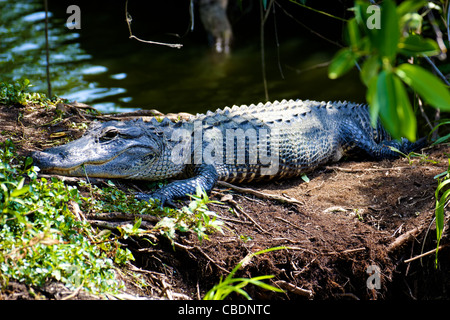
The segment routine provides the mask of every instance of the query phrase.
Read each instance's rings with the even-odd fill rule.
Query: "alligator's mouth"
[[[115,154],[111,157],[104,157],[92,160],[88,160],[89,156],[80,157],[80,155],[74,156],[70,156],[63,152],[53,152],[57,150],[51,149],[43,152],[37,151],[32,153],[35,165],[39,167],[43,173],[49,173],[68,176],[86,176],[102,178],[126,178],[136,173],[136,171],[141,167],[132,165],[144,157],[153,157],[153,149],[140,146],[133,146]]]

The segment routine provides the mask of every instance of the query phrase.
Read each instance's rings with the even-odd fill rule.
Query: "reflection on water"
[[[87,103],[105,112],[134,110],[138,108],[158,109],[163,112],[200,112],[228,105],[256,103],[265,99],[262,81],[259,39],[236,39],[232,54],[224,60],[212,55],[206,44],[186,38],[181,40],[185,46],[180,50],[153,46],[128,39],[127,25],[115,15],[104,12],[103,16],[80,4],[83,22],[81,30],[68,30],[65,25],[67,17],[65,6],[49,0],[49,34],[52,90],[58,96]],[[295,98],[325,100],[346,100],[363,101],[364,91],[356,73],[341,80],[328,80],[325,68],[312,68],[308,71],[300,72],[330,59],[337,48],[323,46],[313,41],[291,37],[280,41],[279,59],[273,40],[267,40],[266,54],[267,76],[271,100]],[[28,77],[37,91],[46,92],[45,51],[45,35],[43,1],[0,1],[0,81],[11,81]],[[122,10],[120,2],[111,2],[110,9],[117,5]],[[284,79],[279,69],[281,65]]]
[[[0,80],[9,82],[24,78],[28,78],[34,86],[33,90],[47,93],[45,46],[45,13],[42,9],[42,1],[0,1],[0,61],[1,71]],[[80,35],[75,32],[69,32],[63,27],[66,22],[62,19],[55,19],[53,14],[49,11],[49,34],[51,70],[50,76],[54,93],[65,98],[82,102],[91,102],[103,100],[126,91],[124,88],[115,88],[103,87],[97,82],[87,82],[86,75],[100,75],[106,73],[108,69],[104,66],[91,64],[92,56],[80,48],[80,44],[76,42]],[[115,111],[119,106],[113,102],[103,104],[99,102],[96,106],[105,111]]]

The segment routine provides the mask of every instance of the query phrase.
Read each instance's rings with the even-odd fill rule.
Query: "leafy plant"
[[[173,215],[164,217],[154,228],[159,231],[170,239],[173,239],[175,232],[177,231],[185,232],[190,230],[197,234],[199,240],[208,239],[208,233],[215,231],[222,231],[223,222],[217,218],[217,216],[215,212],[209,210],[207,206],[208,203],[217,203],[219,202],[210,200],[206,192],[198,187],[195,195],[189,195],[193,199],[188,206],[185,206],[180,210],[171,211]]]
[[[275,277],[272,275],[266,275],[250,278],[234,278],[234,276],[241,266],[247,263],[255,256],[269,252],[277,250],[282,250],[287,248],[285,247],[273,247],[253,253],[241,260],[229,274],[226,278],[222,280],[212,288],[208,291],[203,299],[206,300],[223,300],[229,295],[234,292],[243,296],[248,300],[251,300],[251,298],[247,292],[243,288],[249,284],[255,285],[264,289],[276,292],[283,292],[283,290],[268,284],[262,281]]]
[[[447,187],[450,183],[450,159],[448,159],[449,163],[448,169],[442,174],[435,177],[438,182],[438,186],[435,192],[435,199],[436,203],[435,208],[436,232],[437,243],[436,248],[436,257],[435,262],[437,268],[438,256],[438,251],[444,228],[444,219],[445,221],[444,209],[446,206],[450,197],[450,189]]]
[[[424,31],[424,15],[417,12],[425,7],[425,13],[435,9],[441,10],[438,6],[431,2],[423,0],[414,0],[404,1],[397,6],[393,0],[384,0],[380,6],[371,5],[363,1],[357,0],[354,7],[355,17],[348,21],[346,31],[346,38],[349,46],[344,48],[337,52],[329,67],[329,77],[333,79],[340,77],[356,65],[360,66],[360,76],[367,89],[366,99],[370,106],[372,125],[375,125],[379,115],[383,124],[390,134],[395,138],[405,137],[413,142],[416,138],[417,125],[415,115],[405,85],[409,87],[429,105],[443,111],[450,111],[450,94],[448,88],[440,79],[424,68],[417,64],[423,58],[428,59],[432,56],[445,54],[447,48],[441,49],[435,40],[423,37]],[[438,186],[435,192],[436,202],[436,213],[437,251],[442,236],[444,219],[444,209],[450,194],[450,190],[444,188],[450,183],[449,170],[447,172],[437,176]],[[450,134],[435,140],[435,144],[448,140]],[[434,128],[432,132],[442,125],[450,123],[445,121]],[[405,155],[411,163],[411,157],[415,154]],[[439,68],[435,67],[435,71],[440,74]],[[373,20],[378,18],[379,26]]]
[[[68,204],[72,201],[77,203],[81,202],[77,188],[65,186],[62,182],[56,179],[36,179],[38,169],[32,165],[31,157],[25,159],[17,156],[14,144],[7,139],[0,147],[0,257],[0,271],[4,285],[11,279],[31,285],[41,286],[51,278],[62,282],[69,288],[73,289],[81,287],[93,293],[114,292],[120,287],[120,281],[116,280],[113,261],[115,255],[126,255],[126,250],[119,247],[114,243],[94,243],[95,235],[87,222],[80,221],[71,212]]]
[[[202,190],[198,189],[195,195],[191,195],[192,200],[189,205],[178,209],[166,207],[161,208],[158,204],[151,201],[144,201],[138,200],[132,195],[127,195],[124,191],[117,189],[113,183],[109,181],[109,186],[101,189],[93,185],[87,185],[91,189],[90,197],[82,197],[83,203],[83,210],[92,214],[104,212],[118,212],[134,214],[146,214],[160,217],[161,219],[152,230],[146,231],[139,229],[139,225],[135,224],[132,229],[120,229],[121,232],[131,232],[133,229],[135,235],[154,234],[160,234],[173,241],[177,231],[182,232],[194,232],[197,236],[199,240],[208,239],[208,233],[216,231],[222,231],[223,222],[217,218],[216,214],[208,209],[207,204],[218,202],[210,200],[207,194]],[[81,186],[86,186],[82,181]],[[128,235],[124,233],[123,236]]]
[[[423,37],[423,16],[416,12],[430,3],[426,1],[404,1],[398,7],[393,0],[384,0],[380,6],[375,6],[363,1],[356,1],[354,7],[355,17],[349,20],[346,27],[346,39],[349,46],[339,50],[333,59],[329,67],[329,77],[333,79],[340,77],[355,66],[361,64],[360,71],[361,80],[368,88],[366,98],[371,110],[372,123],[374,126],[379,116],[383,124],[394,138],[406,137],[413,142],[416,138],[416,119],[406,90],[405,85],[411,88],[430,105],[445,111],[450,111],[450,93],[441,80],[422,67],[405,61],[412,58],[415,62],[424,57],[436,55],[441,53],[438,43],[432,39]],[[379,25],[369,23],[378,17]]]
[[[40,103],[45,105],[49,103],[50,99],[47,98],[45,94],[38,93],[34,92],[33,93],[27,92],[27,89],[32,86],[28,79],[23,79],[14,83],[10,83],[0,82],[0,103],[9,104],[7,105],[17,104],[26,105],[30,103]]]

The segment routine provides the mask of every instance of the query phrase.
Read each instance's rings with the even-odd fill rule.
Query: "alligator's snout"
[[[32,156],[34,165],[38,166],[41,170],[45,170],[45,168],[50,167],[50,165],[53,161],[53,156],[50,154],[43,152],[39,151],[35,151],[31,153],[31,158]]]

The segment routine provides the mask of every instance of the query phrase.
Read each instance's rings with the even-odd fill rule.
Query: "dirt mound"
[[[310,182],[305,182],[300,178],[283,181],[243,186],[264,193],[281,195],[298,201],[290,203],[283,203],[220,186],[214,189],[210,198],[224,202],[210,205],[210,209],[218,213],[225,224],[224,232],[211,234],[208,240],[200,241],[192,234],[178,234],[175,246],[163,239],[155,246],[149,247],[147,242],[135,242],[128,244],[135,256],[135,268],[147,274],[151,283],[148,292],[137,292],[142,296],[154,297],[158,295],[151,288],[162,285],[165,296],[174,299],[188,298],[199,299],[215,284],[232,270],[240,260],[252,253],[271,247],[284,246],[288,248],[256,256],[238,271],[237,276],[248,278],[263,275],[274,275],[270,283],[283,289],[286,293],[276,293],[249,286],[247,291],[253,298],[277,300],[311,299],[448,299],[450,254],[447,246],[439,252],[439,267],[435,269],[435,253],[413,258],[436,248],[434,220],[435,192],[437,184],[434,176],[446,170],[448,165],[447,155],[450,151],[447,145],[424,150],[425,157],[413,159],[411,164],[406,158],[389,161],[345,161],[322,168],[308,175]],[[0,106],[0,143],[9,137],[17,144],[20,153],[25,154],[32,150],[48,148],[56,140],[81,136],[84,122],[105,119],[109,116],[94,115],[84,106],[61,104],[57,108],[32,106]],[[12,299],[22,286],[13,284],[6,295]],[[441,246],[447,244],[447,235],[445,231]]]

